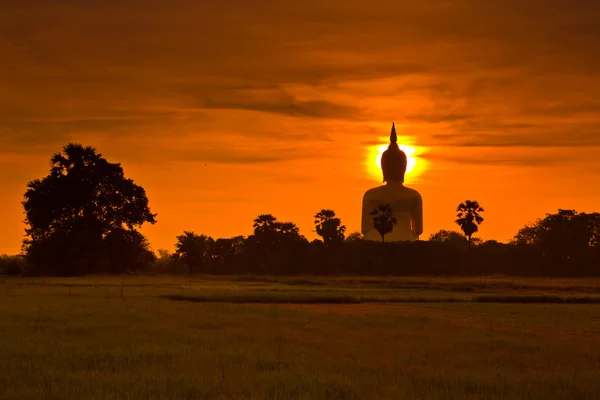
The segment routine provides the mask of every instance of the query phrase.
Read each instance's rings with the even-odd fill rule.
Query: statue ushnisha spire
[[[383,174],[383,182],[389,182],[390,180],[404,182],[404,176],[407,164],[407,159],[406,155],[399,147],[397,140],[397,136],[395,128],[395,123],[393,123],[390,135],[390,143],[387,149],[382,153],[381,160],[381,166]]]
[[[395,123],[393,122],[391,130],[390,139],[390,143],[393,144],[397,144],[397,136],[395,128]]]

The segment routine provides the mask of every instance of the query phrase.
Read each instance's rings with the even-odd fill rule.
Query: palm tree
[[[200,235],[190,231],[184,231],[181,235],[177,236],[176,249],[175,254],[188,266],[189,272],[189,282],[191,286],[193,267],[202,267],[206,265],[211,258],[211,252],[214,242],[214,241],[211,237],[201,234]]]
[[[276,232],[281,235],[295,237],[299,235],[299,229],[294,222],[279,222],[274,225],[275,231]]]
[[[255,235],[258,234],[267,232],[272,230],[277,221],[276,217],[271,214],[261,214],[254,219],[253,223],[253,227]]]
[[[457,219],[454,223],[458,224],[465,235],[468,239],[469,243],[469,248],[471,247],[472,239],[472,235],[478,231],[478,225],[482,223],[485,219],[479,214],[484,211],[477,201],[471,200],[467,200],[457,206]]]
[[[314,216],[315,220],[314,221],[317,234],[322,237],[325,244],[329,244],[337,241],[340,242],[344,240],[346,227],[341,224],[341,219],[336,217],[334,210],[323,209]]]
[[[61,152],[56,153],[51,157],[52,175],[63,175],[74,169],[79,169],[83,167],[90,167],[102,161],[102,154],[97,153],[96,149],[90,146],[86,146],[76,143],[69,143],[63,147]]]
[[[393,226],[397,223],[397,219],[393,215],[393,210],[390,204],[380,204],[377,208],[373,210],[370,214],[373,218],[373,223],[374,227],[380,234],[382,238],[382,242],[384,242],[384,238],[386,234],[393,231]]]

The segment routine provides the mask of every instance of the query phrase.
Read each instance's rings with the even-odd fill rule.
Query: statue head
[[[407,165],[407,159],[406,155],[399,147],[397,143],[397,137],[394,123],[393,123],[390,136],[390,143],[387,149],[383,153],[381,159],[381,166],[383,174],[383,181],[386,182],[395,181],[404,182],[404,177]]]

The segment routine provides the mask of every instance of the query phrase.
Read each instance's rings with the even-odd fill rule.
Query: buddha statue
[[[384,185],[370,189],[364,194],[362,206],[362,216],[361,231],[366,240],[381,241],[381,234],[374,228],[373,217],[369,214],[381,204],[389,204],[393,210],[393,214],[397,222],[393,227],[393,231],[385,235],[385,241],[413,241],[418,240],[423,231],[422,196],[415,190],[404,186],[404,180],[407,164],[407,155],[398,147],[395,126],[393,122],[390,138],[390,143],[388,147],[383,153],[381,159],[381,165]]]

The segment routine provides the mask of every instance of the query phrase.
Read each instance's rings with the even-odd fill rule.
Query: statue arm
[[[414,234],[418,237],[423,233],[423,211],[422,198],[420,194],[417,194],[412,215],[413,223]]]
[[[371,217],[369,213],[372,211],[369,207],[370,206],[370,202],[366,194],[363,196],[362,207],[361,233],[366,236],[369,231],[373,228],[373,222]]]

